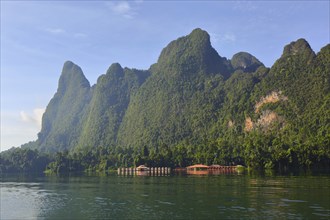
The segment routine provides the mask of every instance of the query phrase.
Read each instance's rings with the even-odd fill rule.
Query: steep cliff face
[[[195,138],[196,142],[200,141],[205,134],[207,127],[217,119],[215,115],[223,100],[222,86],[224,79],[228,78],[232,70],[230,62],[224,58],[221,58],[211,45],[209,35],[204,31],[200,29],[196,29],[186,36],[178,39],[170,43],[162,52],[157,63],[153,65],[151,69],[152,75],[133,97],[126,113],[118,135],[118,144],[124,146],[165,145],[173,145],[178,143],[187,139]]]
[[[150,74],[146,71],[131,70],[127,68],[123,69],[118,62],[110,66],[106,74],[99,77],[94,89],[92,98],[87,110],[86,117],[84,118],[82,134],[79,141],[78,147],[79,149],[88,148],[92,148],[96,146],[113,146],[116,142],[118,130],[130,101],[130,97],[139,87]]]
[[[85,77],[80,67],[68,60],[64,65],[59,81],[58,90],[48,105],[43,117],[42,128],[39,134],[37,143],[40,150],[50,152],[77,149],[91,148],[101,146],[113,146],[116,142],[117,132],[130,101],[130,95],[135,92],[139,87],[150,75],[148,71],[142,71],[134,69],[123,68],[117,63],[111,65],[106,74],[99,77],[97,84],[91,87],[88,81]]]
[[[306,40],[300,39],[285,46],[281,56],[272,67],[269,72],[258,84],[253,93],[253,97],[255,97],[254,113],[250,112],[246,117],[245,130],[248,131],[259,128],[264,131],[270,129],[264,129],[265,127],[269,128],[270,124],[278,123],[277,129],[283,128],[283,126],[291,126],[295,127],[304,126],[313,124],[311,118],[317,121],[317,117],[322,118],[326,115],[327,119],[330,115],[328,112],[322,116],[317,114],[319,107],[326,105],[328,98],[330,84],[328,82],[330,76],[329,63],[323,65],[329,58],[329,52],[326,57],[325,54],[328,46],[325,47],[316,55]],[[315,131],[321,127],[313,125]]]
[[[265,105],[265,104],[272,103],[276,103],[280,101],[285,101],[289,98],[283,95],[282,96],[282,91],[272,91],[271,93],[265,96],[260,98],[260,99],[255,105],[255,113],[258,113],[261,107]]]
[[[78,143],[84,117],[83,116],[90,101],[91,97],[91,90],[89,82],[85,77],[80,67],[69,61],[64,64],[58,85],[58,89],[56,93],[49,103],[43,116],[42,123],[42,128],[38,136],[38,144],[43,151],[61,151],[70,149]]]
[[[288,140],[288,134],[303,143],[310,134],[322,140],[329,134],[330,72],[329,44],[316,55],[305,40],[300,39],[285,46],[282,55],[269,70],[257,58],[245,52],[236,53],[231,60],[221,57],[211,45],[209,35],[201,29],[195,29],[188,35],[177,39],[163,49],[156,64],[152,65],[148,71],[124,68],[117,63],[111,65],[105,75],[99,77],[96,84],[92,87],[84,76],[80,68],[71,62],[65,62],[59,82],[58,89],[48,105],[43,117],[42,128],[36,144],[40,150],[50,152],[68,150],[78,151],[100,147],[131,147],[138,150],[152,148],[156,153],[160,148],[173,147],[180,145],[197,147],[209,143],[223,147],[239,148],[243,146],[253,146],[248,142],[250,135],[252,140],[256,134],[260,137],[280,134]]]
[[[155,66],[154,72],[167,75],[171,77],[175,76],[189,76],[199,74],[221,74],[224,78],[228,78],[230,74],[232,69],[229,61],[225,58],[220,57],[216,50],[211,46],[210,38],[209,34],[205,31],[197,28],[188,35],[184,37],[179,38],[171,42],[168,46],[163,49]]]

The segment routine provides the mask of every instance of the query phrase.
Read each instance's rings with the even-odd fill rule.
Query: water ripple
[[[168,202],[164,201],[156,200],[155,201],[161,204],[171,205],[175,205],[175,203]]]
[[[295,203],[303,203],[308,201],[300,200],[294,200],[286,199],[282,199],[280,200],[284,202]]]

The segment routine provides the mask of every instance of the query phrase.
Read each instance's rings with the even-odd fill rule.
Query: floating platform
[[[154,167],[138,166],[140,167],[130,168],[118,168],[117,173],[118,171],[118,175],[124,175],[128,176],[131,175],[136,176],[134,175],[141,176],[165,176],[170,175],[171,171],[171,168],[169,167]]]

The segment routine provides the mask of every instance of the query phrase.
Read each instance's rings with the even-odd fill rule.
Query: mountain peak
[[[107,75],[110,75],[114,77],[119,77],[124,75],[124,71],[122,67],[119,63],[113,63],[109,68],[107,71]]]
[[[294,41],[284,47],[283,53],[281,57],[284,57],[294,55],[299,55],[299,54],[303,55],[307,57],[314,57],[315,55],[314,51],[311,48],[309,44],[305,39],[301,38],[296,41]]]
[[[196,42],[197,43],[204,44],[208,46],[211,46],[210,39],[210,35],[205,31],[199,28],[197,28],[193,30],[187,37],[189,37],[191,40]]]
[[[245,72],[255,72],[260,66],[264,66],[262,62],[260,62],[257,58],[250,54],[246,52],[239,52],[232,57],[231,62],[232,65],[235,70],[240,69],[244,71]]]
[[[227,60],[220,57],[216,50],[211,46],[210,38],[209,34],[205,31],[199,28],[195,29],[188,35],[177,39],[168,44],[168,46],[163,49],[159,57],[157,64],[159,68],[157,69],[165,70],[171,74],[182,74],[207,73],[205,74],[214,73],[220,73],[225,75],[229,72],[228,69]]]
[[[77,65],[73,63],[74,62],[68,60],[68,61],[65,62],[63,66],[63,69],[70,69],[76,66],[77,66]]]
[[[82,69],[71,61],[66,61],[63,66],[62,72],[59,80],[58,91],[58,92],[63,93],[70,87],[78,88],[79,87],[85,87],[89,88],[90,87],[90,83],[89,82],[84,75]]]
[[[193,29],[191,33],[190,32],[190,36],[192,34],[200,34],[207,35],[207,36],[210,34],[206,33],[208,32],[200,28],[196,28],[194,29]]]

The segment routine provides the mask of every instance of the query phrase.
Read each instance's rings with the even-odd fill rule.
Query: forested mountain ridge
[[[58,89],[54,96],[50,101],[42,118],[42,128],[38,136],[38,146],[41,151],[61,151],[66,150],[73,146],[77,145],[82,128],[81,126],[88,102],[90,102],[92,90],[88,81],[85,77],[80,67],[69,61],[64,64],[58,85]]]
[[[78,148],[82,149],[87,147],[102,146],[110,146],[116,144],[118,130],[130,101],[130,95],[136,91],[149,75],[148,71],[131,70],[127,68],[124,69],[117,63],[111,65],[106,74],[100,77],[99,78],[93,92],[93,96],[88,108],[86,117],[83,123],[83,130],[79,141]]]
[[[204,130],[208,124],[213,122],[216,118],[213,114],[219,106],[217,106],[221,101],[221,85],[229,75],[231,70],[230,62],[225,58],[220,57],[216,51],[211,47],[209,35],[204,31],[196,28],[190,35],[186,36],[172,42],[162,51],[157,63],[152,66],[151,71],[152,75],[134,96],[125,116],[118,135],[118,143],[122,146],[149,146],[174,145],[186,139],[196,137],[194,141],[198,140],[204,135],[199,131]],[[198,121],[193,119],[198,117]]]
[[[57,91],[47,107],[37,141],[27,145],[43,152],[62,152],[66,150],[74,158],[91,153],[100,160],[96,163],[103,167],[139,164],[143,163],[156,165],[181,166],[197,163],[241,164],[253,167],[279,168],[296,166],[329,165],[330,157],[330,45],[326,45],[319,53],[315,54],[306,40],[299,39],[285,46],[282,55],[271,68],[267,68],[254,56],[246,52],[238,52],[230,60],[222,56],[211,46],[209,34],[201,29],[195,29],[188,35],[173,41],[163,49],[157,62],[147,70],[123,68],[117,63],[111,65],[106,74],[99,77],[96,84],[91,87],[80,68],[68,60],[64,65]]]

